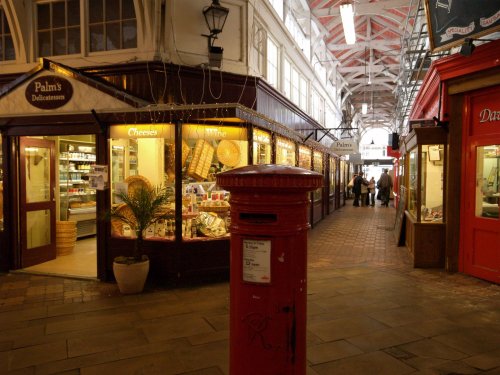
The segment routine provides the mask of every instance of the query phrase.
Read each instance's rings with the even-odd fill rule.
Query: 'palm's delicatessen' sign
[[[63,106],[70,101],[73,94],[73,88],[70,82],[66,79],[58,76],[49,75],[37,78],[30,82],[26,88],[25,93],[26,98],[29,103],[34,106],[41,109],[55,109]]]

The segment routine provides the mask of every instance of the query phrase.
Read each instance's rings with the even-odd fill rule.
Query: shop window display
[[[417,221],[430,222],[443,222],[443,171],[444,145],[420,145],[421,149],[420,158],[418,158],[417,149],[411,151],[409,157],[409,201],[408,210],[416,219],[419,215],[418,208],[420,208],[420,217]],[[421,175],[419,179],[418,172],[419,167]],[[418,190],[420,190],[420,200],[418,198]],[[417,206],[420,201],[420,207]]]
[[[330,172],[329,185],[330,195],[333,195],[335,192],[336,174],[337,168],[336,159],[332,157],[330,157]]]
[[[313,170],[321,174],[325,173],[324,172],[323,161],[323,153],[322,153],[318,151],[314,151],[313,154]],[[323,189],[321,188],[317,188],[313,193],[313,197],[314,201],[321,200],[322,198],[322,193]]]
[[[246,129],[237,127],[212,126],[192,124],[184,124],[183,129],[183,149],[189,150],[185,162],[183,159],[183,172],[182,176],[183,186],[182,213],[183,220],[182,225],[183,240],[190,240],[204,238],[217,238],[228,236],[229,226],[229,193],[216,186],[215,177],[217,173],[248,165],[248,145]]]
[[[417,150],[415,149],[409,153],[408,162],[409,169],[408,170],[408,192],[409,196],[408,205],[408,210],[415,218],[417,215],[417,176],[418,172],[417,165]]]
[[[112,205],[122,204],[117,198],[115,192],[133,189],[139,186],[155,187],[162,186],[170,190],[172,199],[164,209],[171,213],[173,219],[167,219],[158,223],[145,234],[145,239],[175,240],[175,213],[182,215],[182,239],[186,241],[224,237],[228,236],[229,220],[229,212],[228,193],[216,186],[215,177],[217,173],[248,164],[248,145],[246,129],[237,127],[214,126],[194,124],[182,124],[182,148],[180,152],[182,172],[181,176],[175,175],[175,127],[172,123],[160,125],[128,125],[114,126],[111,131],[111,183]],[[133,229],[119,222],[112,222],[112,236],[133,237]],[[176,207],[175,198],[175,186],[177,177],[182,178],[182,200]]]
[[[500,176],[500,145],[488,145],[477,147],[476,159],[476,187],[475,212],[476,216],[481,217],[499,219],[500,186],[499,182]]]
[[[276,164],[283,165],[296,166],[295,155],[295,143],[285,138],[281,137],[276,137]]]
[[[311,149],[307,147],[303,146],[299,146],[299,158],[298,167],[310,170],[312,166],[312,160]]]
[[[174,168],[175,164],[175,127],[171,124],[159,124],[155,125],[145,124],[136,124],[132,125],[121,125],[113,126],[110,131],[111,138],[110,142],[111,178],[111,184],[110,189],[112,206],[120,206],[125,212],[127,208],[114,193],[121,191],[130,192],[142,186],[150,188],[155,187],[166,187],[171,193],[171,201],[165,206],[165,210],[171,212],[172,219],[160,221],[152,228],[148,229],[145,238],[151,238],[167,240],[174,240],[175,224],[174,216],[175,212],[174,192],[175,176]],[[134,237],[133,229],[121,222],[114,220],[111,224],[113,236],[124,237]]]
[[[263,131],[259,129],[253,129],[253,165],[264,164],[271,164],[271,133]]]

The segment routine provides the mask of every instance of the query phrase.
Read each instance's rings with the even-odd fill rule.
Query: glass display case
[[[405,141],[405,145],[407,168],[404,184],[407,192],[406,229],[405,238],[406,244],[412,252],[415,267],[441,267],[444,261],[445,233],[444,201],[445,193],[445,170],[447,150],[447,136],[445,130],[440,127],[419,127],[412,130]]]
[[[88,174],[91,166],[96,163],[95,142],[91,139],[95,136],[74,136],[71,138],[59,140],[59,180],[60,216],[59,220],[64,221],[76,221],[77,237],[93,235],[96,233],[96,190],[89,187]]]

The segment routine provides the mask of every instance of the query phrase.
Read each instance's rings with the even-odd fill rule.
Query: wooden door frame
[[[19,210],[20,258],[20,266],[23,268],[51,260],[56,258],[56,248],[55,241],[56,231],[55,227],[56,223],[56,213],[55,190],[56,185],[55,176],[55,142],[50,140],[24,137],[20,137],[19,142]],[[25,163],[26,161],[24,149],[25,144],[27,145],[50,149],[50,157],[49,166],[50,170],[49,189],[49,201],[26,203],[26,186]],[[28,205],[33,208],[28,211],[45,210],[50,210],[50,243],[36,248],[36,250],[27,249],[27,226],[26,228],[27,219]]]

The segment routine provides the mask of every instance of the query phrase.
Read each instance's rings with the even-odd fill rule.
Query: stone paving
[[[307,343],[308,375],[405,374],[500,374],[500,286],[460,274],[450,274],[441,270],[413,269],[407,249],[395,246],[392,229],[395,212],[394,208],[376,207],[353,208],[349,203],[316,226],[309,234],[309,265]],[[114,284],[80,280],[10,273],[0,275],[0,374],[12,375],[31,374],[97,375],[150,374],[217,375],[228,374],[229,284],[225,283],[173,289],[160,289],[149,286],[141,295],[121,296]]]

